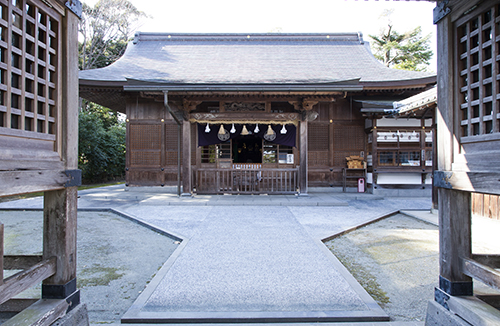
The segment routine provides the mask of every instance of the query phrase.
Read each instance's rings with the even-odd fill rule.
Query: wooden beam
[[[16,159],[10,160],[0,159],[0,171],[10,171],[33,170],[49,170],[64,171],[64,164],[59,160],[44,160],[22,159]]]
[[[29,171],[8,171],[0,172],[0,184],[2,185],[0,188],[0,197],[18,194],[46,191],[64,188],[65,183],[70,180],[64,171],[44,170],[33,170]]]
[[[496,195],[500,194],[500,173],[472,172],[462,172],[440,171],[435,171],[434,176],[434,187],[471,192],[476,192]]]
[[[249,115],[248,112],[225,112],[223,113],[193,113],[189,115],[189,119],[191,122],[208,123],[220,122],[229,123],[248,123],[251,121],[264,121],[268,122],[291,123],[296,123],[299,119],[299,113],[272,113],[260,112],[257,114]]]
[[[467,325],[483,325],[481,326],[490,325],[499,325],[500,317],[500,311],[492,306],[475,297],[455,297],[453,296],[448,298],[446,302],[449,310],[467,322]]]
[[[471,277],[479,280],[483,283],[497,290],[500,290],[500,271],[496,270],[495,269],[469,258],[463,258],[462,265],[463,273]]]
[[[56,258],[54,257],[37,264],[29,269],[15,274],[10,277],[5,279],[4,283],[0,287],[0,304],[4,303],[16,295],[48,278],[56,273]]]
[[[37,264],[43,261],[43,257],[38,255],[23,256],[19,255],[17,256],[11,255],[7,255],[9,256],[4,256],[4,270],[24,270],[28,269]]]
[[[477,262],[491,267],[497,269],[495,268],[500,268],[500,255],[482,255],[474,254],[473,256],[472,254],[472,259]]]
[[[15,299],[11,299],[0,305],[0,313],[18,313],[27,308],[39,300],[40,299],[23,299],[13,298]]]
[[[66,300],[56,299],[43,299],[38,301],[9,320],[2,324],[5,326],[18,326],[25,325],[48,326],[54,323],[58,319],[64,316],[69,306]]]

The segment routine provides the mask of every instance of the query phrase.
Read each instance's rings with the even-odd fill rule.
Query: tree
[[[138,22],[146,15],[138,10],[127,0],[99,0],[93,8],[83,3],[83,14],[79,29],[81,42],[79,46],[79,65],[81,70],[101,68],[111,64],[122,56]],[[82,171],[83,181],[88,182],[103,182],[123,177],[125,166],[125,137],[126,133],[124,123],[119,121],[117,113],[98,104],[82,100],[81,109],[79,116],[79,167]]]
[[[424,71],[429,66],[431,58],[433,54],[430,48],[430,35],[422,36],[420,26],[408,32],[401,34],[393,29],[393,26],[390,22],[387,29],[383,31],[378,35],[369,35],[373,40],[374,56],[388,67],[392,67],[398,69],[420,71]]]
[[[84,101],[84,107],[79,116],[79,167],[82,171],[82,177],[85,182],[103,182],[123,177],[125,165],[125,142],[126,132],[124,123],[119,121],[116,113],[95,103]]]
[[[123,55],[127,44],[138,25],[141,18],[148,17],[144,13],[140,11],[131,3],[127,0],[99,0],[93,8],[83,3],[83,15],[80,25],[79,30],[81,37],[79,62],[81,70],[105,67],[115,61]]]

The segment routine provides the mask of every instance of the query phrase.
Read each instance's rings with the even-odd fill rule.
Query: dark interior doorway
[[[236,138],[232,140],[233,163],[262,163],[262,139],[257,137],[252,136],[241,136]]]

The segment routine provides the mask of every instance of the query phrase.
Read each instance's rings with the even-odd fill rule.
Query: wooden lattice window
[[[330,142],[329,141],[329,124],[311,123],[308,129],[308,151],[328,151]]]
[[[178,128],[177,124],[165,124],[165,129],[166,133],[165,138],[165,153],[166,157],[165,159],[166,165],[177,165],[178,159],[177,160],[178,150]],[[182,144],[181,147],[182,149]],[[182,160],[182,155],[181,158]]]
[[[499,107],[500,86],[499,82],[500,38],[500,15],[498,5],[464,22],[458,21],[456,30],[458,57],[457,77],[460,89],[459,96],[460,107],[457,111],[457,117],[460,122],[461,137],[468,137],[499,133],[500,118]]]
[[[59,71],[59,54],[60,50],[59,41],[61,17],[59,13],[38,1],[14,0],[0,0],[0,129],[9,134],[8,129],[30,132],[29,137],[46,139],[47,137],[55,140],[59,103],[57,83]],[[17,136],[28,135],[21,132],[9,131]]]
[[[130,124],[129,127],[130,149],[130,166],[157,167],[161,166],[161,125],[137,124]]]

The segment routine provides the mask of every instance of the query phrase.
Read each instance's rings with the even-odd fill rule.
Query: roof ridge
[[[363,43],[362,32],[346,33],[168,33],[146,32],[136,32],[133,43],[136,44],[142,41],[229,41],[239,41],[237,42],[246,41],[250,42],[257,41],[301,41],[346,42],[346,41],[353,42]]]

